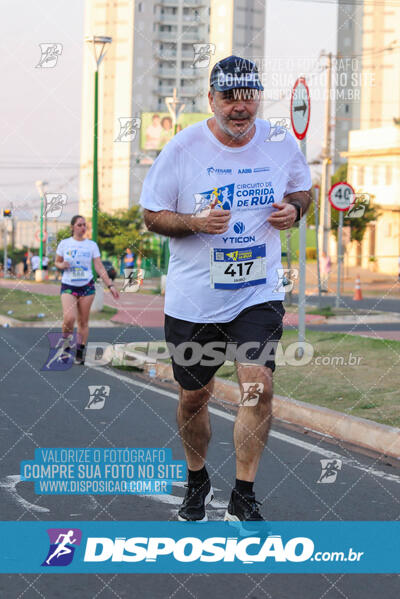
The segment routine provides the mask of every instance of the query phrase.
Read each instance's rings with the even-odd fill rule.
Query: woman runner
[[[102,263],[98,246],[94,241],[85,238],[87,227],[85,218],[76,214],[71,220],[71,232],[72,236],[61,241],[57,247],[55,263],[56,267],[63,271],[61,289],[61,297],[63,312],[63,323],[62,328],[65,350],[71,349],[72,337],[76,318],[78,322],[77,333],[78,339],[75,358],[75,364],[84,364],[84,354],[89,331],[88,323],[90,310],[95,294],[95,288],[92,271],[92,261],[96,272],[110,290],[115,299],[119,299],[119,294],[107,273]]]

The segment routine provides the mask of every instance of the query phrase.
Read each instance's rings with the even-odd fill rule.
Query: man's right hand
[[[199,215],[193,217],[193,226],[194,232],[198,232],[212,234],[223,234],[228,230],[231,213],[229,210],[220,209],[216,209],[217,199],[215,198],[208,208],[207,208]]]

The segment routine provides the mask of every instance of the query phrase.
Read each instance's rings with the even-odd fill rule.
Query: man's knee
[[[195,413],[200,410],[205,406],[206,406],[210,398],[210,390],[206,387],[196,390],[187,390],[181,389],[180,398],[180,402],[181,406],[186,412]]]
[[[258,369],[252,367],[252,372],[244,370],[242,365],[239,376],[241,387],[241,405],[270,405],[273,395],[273,391],[272,370],[266,367]]]

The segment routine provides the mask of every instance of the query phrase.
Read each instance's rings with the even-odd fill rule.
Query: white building
[[[349,265],[357,265],[377,271],[392,274],[396,274],[398,270],[398,259],[400,255],[400,126],[387,127],[354,131],[350,131],[349,142],[349,150],[346,154],[348,161],[348,180],[358,192],[368,193],[373,198],[372,203],[378,206],[381,213],[376,222],[369,225],[361,245],[355,243],[348,249]]]

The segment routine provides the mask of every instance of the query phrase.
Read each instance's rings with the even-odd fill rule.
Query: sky
[[[47,192],[67,192],[69,208],[74,212],[78,206],[82,69],[84,26],[84,0],[2,0],[2,18],[0,24],[1,61],[0,72],[3,92],[0,96],[0,207],[9,207],[10,201],[17,207],[16,216],[22,219],[39,210],[39,196],[34,182],[38,180],[48,181]],[[265,74],[275,94],[282,89],[288,91],[298,75],[305,75],[310,87],[312,98],[310,127],[307,136],[307,160],[312,160],[320,154],[323,138],[324,105],[319,93],[324,85],[324,72],[318,76],[319,55],[321,51],[335,51],[337,8],[336,3],[294,0],[267,0],[265,37],[266,47],[264,60]],[[55,68],[37,68],[41,53],[39,45],[45,43],[62,43],[62,50]],[[264,115],[268,118],[289,116],[289,97],[280,101],[265,99]]]

